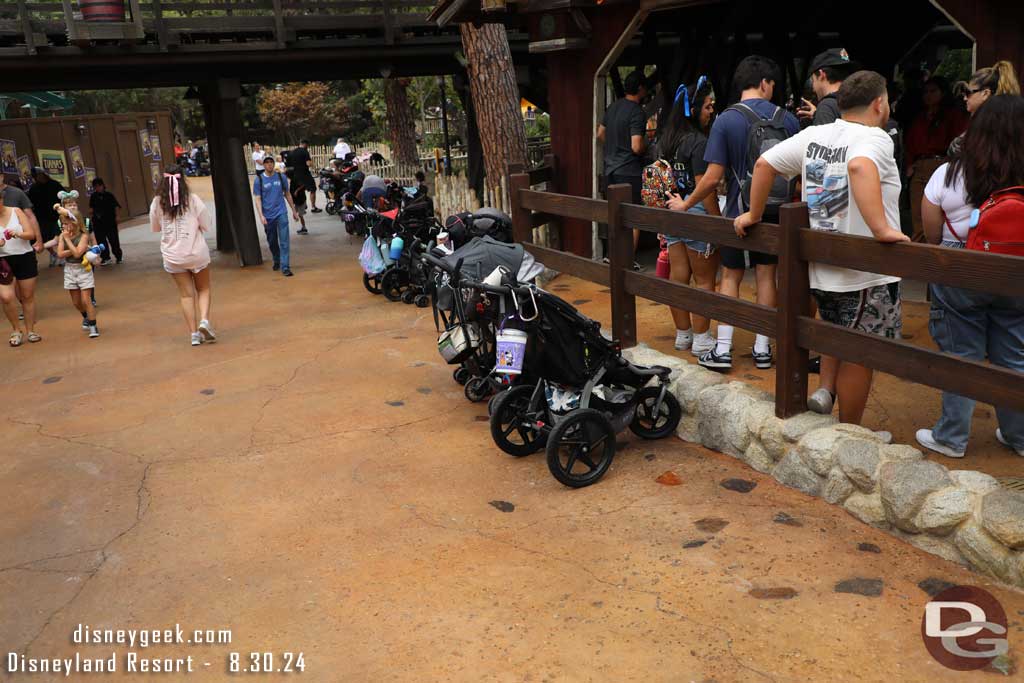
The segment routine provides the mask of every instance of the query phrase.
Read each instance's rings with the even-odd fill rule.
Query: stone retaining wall
[[[910,446],[885,444],[877,434],[860,426],[838,423],[835,417],[807,412],[785,420],[775,417],[773,396],[745,384],[642,345],[624,351],[624,356],[637,364],[666,366],[673,369],[671,389],[684,409],[677,433],[680,438],[734,456],[785,485],[841,506],[861,521],[887,531],[924,550],[1024,588],[1024,493],[1002,489],[995,478],[977,471],[952,470],[924,458],[922,451]]]

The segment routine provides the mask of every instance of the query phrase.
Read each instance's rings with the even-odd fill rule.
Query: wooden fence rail
[[[868,238],[831,234],[810,230],[806,203],[786,204],[781,210],[780,225],[758,224],[742,239],[735,234],[730,219],[631,205],[629,185],[609,186],[607,201],[532,190],[528,173],[513,173],[510,177],[510,199],[516,241],[529,243],[537,217],[558,216],[608,224],[609,264],[526,243],[526,247],[542,262],[559,271],[611,287],[612,332],[625,348],[636,344],[635,297],[641,297],[777,338],[776,414],[783,418],[806,410],[808,350],[813,350],[935,388],[967,396],[997,406],[1024,411],[1024,374],[838,326],[810,317],[808,261],[1000,294],[1024,290],[1024,258],[916,244],[883,244]],[[778,307],[772,308],[633,271],[633,244],[631,232],[634,228],[778,255]]]

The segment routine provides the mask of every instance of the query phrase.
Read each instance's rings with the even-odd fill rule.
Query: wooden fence
[[[966,396],[994,405],[1024,411],[1024,374],[830,324],[810,316],[808,261],[995,293],[1021,293],[1024,282],[1024,258],[909,243],[883,244],[868,238],[832,234],[810,230],[806,203],[786,204],[781,210],[780,225],[758,224],[743,239],[736,236],[730,219],[632,205],[629,185],[609,186],[607,201],[532,190],[537,178],[523,172],[510,175],[510,198],[516,241],[522,242],[547,267],[610,287],[613,335],[627,348],[636,345],[636,296],[644,298],[777,338],[776,415],[786,417],[806,411],[808,354],[810,349],[925,385]],[[634,259],[632,233],[633,228],[778,255],[779,305],[773,308],[632,271]],[[530,243],[535,225],[553,221],[558,216],[608,224],[609,265]]]

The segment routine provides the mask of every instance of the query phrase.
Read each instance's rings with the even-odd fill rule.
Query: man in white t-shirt
[[[254,164],[255,173],[258,174],[262,169],[262,163],[266,153],[259,143],[253,143],[252,159]]]
[[[337,142],[333,150],[334,158],[345,160],[346,156],[351,153],[351,148],[342,138],[338,138]]]
[[[900,174],[893,155],[893,141],[883,128],[890,114],[885,78],[872,71],[858,71],[845,80],[837,96],[842,118],[831,124],[811,127],[772,148],[756,162],[752,183],[750,211],[734,220],[737,234],[745,237],[746,229],[760,221],[774,176],[802,176],[804,201],[808,204],[811,229],[877,239],[885,243],[910,241],[899,228]],[[864,272],[812,262],[809,266],[810,287],[823,320],[852,329],[899,339],[902,322],[898,277]],[[832,373],[838,362],[836,389],[841,422],[860,424],[872,382],[872,369],[828,357],[822,357],[822,376]]]

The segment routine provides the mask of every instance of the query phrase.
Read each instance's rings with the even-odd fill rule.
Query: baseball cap
[[[809,70],[812,74],[821,69],[829,67],[851,67],[855,66],[845,48],[832,48],[819,54],[811,61]]]
[[[39,166],[34,166],[31,170],[32,176],[41,175],[45,175],[49,177],[48,172],[43,168]]]

